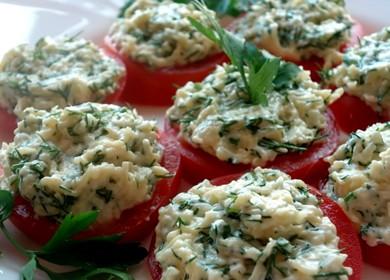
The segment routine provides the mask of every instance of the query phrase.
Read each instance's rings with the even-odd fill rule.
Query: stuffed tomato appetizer
[[[178,194],[169,205],[160,209],[155,241],[151,243],[152,251],[148,263],[153,280],[168,279],[317,279],[361,279],[362,260],[358,237],[353,226],[337,204],[323,196],[300,180],[294,180],[279,170],[257,168],[248,173],[220,178],[210,182],[206,180],[191,188],[188,192]]]
[[[344,5],[344,1],[335,1],[321,0],[317,1],[305,0],[288,1],[280,0],[266,0],[264,1],[256,1],[250,8],[248,12],[235,22],[233,30],[240,36],[245,39],[252,42],[260,48],[264,48],[273,54],[289,61],[302,65],[306,70],[310,70],[314,80],[318,81],[320,77],[317,72],[325,65],[330,66],[339,63],[339,51],[344,49],[347,45],[351,45],[357,43],[359,36],[362,36],[362,28],[351,19],[346,10]]]
[[[268,98],[267,105],[255,104],[245,92],[243,80],[235,67],[227,64],[220,66],[201,83],[190,82],[177,91],[174,104],[167,112],[167,130],[169,134],[176,135],[180,140],[180,147],[186,175],[191,182],[196,182],[205,178],[209,179],[250,169],[254,166],[267,166],[280,169],[288,173],[295,178],[300,178],[310,180],[315,177],[327,176],[327,170],[328,166],[323,159],[334,151],[338,145],[339,130],[335,125],[332,113],[327,108],[327,104],[340,94],[340,90],[333,92],[327,89],[322,89],[310,79],[309,73],[291,64],[281,62],[280,74],[290,70],[296,73],[279,84],[277,79],[274,85],[267,94]]]
[[[360,231],[362,250],[365,261],[371,264],[385,269],[390,270],[390,214],[389,210],[390,200],[390,164],[390,123],[374,124],[364,131],[359,130],[351,134],[346,143],[340,146],[334,154],[328,159],[331,165],[329,171],[329,179],[323,191],[341,206],[347,215]]]
[[[378,32],[362,38],[357,46],[348,49],[343,56],[343,63],[334,69],[330,70],[327,74],[327,84],[344,88],[346,94],[338,101],[334,103],[332,109],[340,125],[345,131],[349,133],[359,129],[364,129],[368,126],[378,122],[380,118],[386,120],[390,120],[390,80],[390,28],[385,28]]]
[[[170,198],[176,194],[180,178],[180,158],[176,140],[164,134],[158,133],[154,122],[143,120],[133,109],[105,104],[85,103],[81,105],[62,108],[56,107],[49,111],[26,108],[16,130],[14,142],[8,144],[4,143],[0,152],[0,158],[3,169],[3,173],[0,179],[1,188],[13,191],[15,198],[14,208],[10,219],[13,224],[33,240],[39,243],[46,243],[56,230],[60,221],[68,214],[77,214],[94,210],[99,210],[98,221],[78,237],[85,238],[118,234],[122,235],[122,241],[141,240],[155,227],[159,207],[168,203]]]
[[[25,108],[32,107],[43,110],[49,110],[55,106],[62,107],[89,102],[115,101],[121,95],[125,81],[125,69],[122,63],[108,55],[93,43],[84,39],[70,38],[55,39],[48,37],[43,37],[34,46],[26,45],[21,45],[7,52],[0,63],[0,105],[9,111],[13,111],[17,116],[21,116]]]
[[[106,46],[109,51],[120,56],[126,66],[127,72],[127,84],[122,101],[132,103],[152,105],[171,105],[173,96],[178,86],[182,86],[189,81],[200,81],[216,68],[215,66],[227,60],[226,56],[218,49],[217,45],[204,36],[191,25],[189,18],[201,20],[205,17],[201,12],[197,11],[192,4],[177,3],[170,0],[159,1],[155,0],[136,0],[124,11],[123,16],[118,18],[111,27],[108,35],[105,40]]]

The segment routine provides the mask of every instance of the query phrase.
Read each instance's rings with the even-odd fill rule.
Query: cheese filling
[[[82,39],[68,38],[57,40],[47,37],[41,39],[33,46],[21,45],[9,51],[0,63],[0,105],[15,112],[20,118],[24,109],[30,107],[45,110],[49,110],[55,106],[64,107],[70,105],[75,105],[90,101],[100,102],[119,88],[119,82],[123,77],[125,73],[124,67],[114,59],[107,56],[104,52],[91,42]]]
[[[198,147],[224,161],[256,165],[263,165],[268,161],[273,160],[277,155],[293,151],[304,151],[312,142],[321,137],[321,131],[326,125],[325,111],[327,103],[332,101],[341,94],[342,90],[333,91],[320,89],[319,85],[311,81],[308,72],[300,71],[296,77],[279,88],[275,88],[268,95],[269,100],[267,106],[253,105],[244,91],[244,84],[238,71],[231,65],[220,66],[201,83],[188,82],[184,87],[177,90],[174,103],[167,113],[169,120],[180,125],[180,135],[194,146]]]
[[[326,193],[331,197],[338,202],[352,221],[360,226],[360,232],[362,237],[371,247],[381,243],[390,245],[390,123],[384,123],[382,124],[376,124],[370,127],[366,131],[359,130],[351,135],[346,143],[340,146],[337,150],[328,160],[331,165],[329,171],[329,180],[325,189]]]
[[[170,0],[159,1],[157,0],[137,0],[126,10],[123,18],[118,18],[111,28],[109,34],[109,38],[112,44],[123,54],[138,62],[145,64],[151,68],[158,68],[184,65],[203,59],[217,51],[217,46],[194,28],[188,18],[190,17],[202,22],[206,17],[191,4],[184,4],[176,3]],[[211,10],[210,13],[215,14]]]
[[[281,0],[262,0],[255,3],[250,9],[248,13],[239,20],[235,30],[238,34],[247,40],[253,42],[259,47],[266,49],[275,55],[288,59],[298,61],[313,56],[327,57],[332,55],[343,44],[347,42],[350,36],[352,21],[345,8],[343,1],[335,0],[293,0],[289,1]]]
[[[163,270],[162,279],[207,279],[211,280],[224,279],[249,279],[253,280],[270,279],[312,279],[337,277],[337,279],[347,279],[352,272],[350,268],[344,267],[343,263],[347,256],[339,251],[338,245],[339,239],[336,233],[336,228],[318,207],[319,202],[315,196],[309,193],[303,181],[291,179],[288,175],[276,170],[258,168],[236,180],[221,186],[214,186],[207,180],[191,188],[188,192],[177,195],[169,205],[160,209],[159,216],[159,223],[156,229],[156,257]]]
[[[162,148],[157,142],[156,124],[151,121],[144,121],[133,109],[111,105],[91,103],[61,109],[57,107],[48,112],[31,108],[26,109],[15,133],[15,141],[9,144],[4,143],[0,152],[0,162],[5,172],[0,179],[0,187],[18,193],[32,204],[36,214],[40,216],[51,216],[59,220],[69,213],[75,214],[92,210],[99,210],[98,220],[103,222],[119,217],[122,211],[149,199],[158,180],[169,175],[168,171],[158,164],[162,156]]]
[[[329,71],[329,83],[344,88],[346,92],[359,97],[377,111],[383,111],[390,113],[390,26],[380,31],[369,36],[363,37],[360,41],[358,46],[347,50],[343,57],[343,63],[333,70]]]

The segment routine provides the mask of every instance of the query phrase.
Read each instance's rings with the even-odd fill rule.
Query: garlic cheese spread
[[[331,165],[329,171],[329,180],[325,189],[328,195],[338,202],[352,221],[360,226],[360,233],[369,245],[374,246],[381,242],[390,246],[390,123],[384,123],[382,124],[375,124],[364,131],[360,130],[351,134],[347,142],[339,147],[337,150],[328,160]]]
[[[188,18],[191,17],[199,21],[203,22],[206,17],[191,4],[186,4],[176,3],[170,0],[159,1],[157,0],[137,0],[126,10],[123,18],[118,18],[109,31],[109,39],[114,46],[123,54],[138,62],[145,64],[151,68],[157,68],[177,66],[186,64],[204,59],[209,55],[217,51],[217,46],[211,41],[193,27]],[[211,10],[210,14],[215,14]]]
[[[330,76],[329,83],[344,88],[346,92],[359,97],[376,110],[379,111],[385,110],[385,113],[390,111],[390,26],[376,33],[362,38],[356,47],[348,49],[343,57],[343,63],[329,73]]]
[[[332,101],[341,94],[342,90],[333,91],[320,89],[319,85],[311,81],[309,73],[302,70],[298,72],[297,76],[279,88],[274,88],[268,95],[269,100],[267,106],[253,105],[244,90],[244,85],[240,74],[232,65],[220,66],[201,83],[188,82],[184,87],[178,89],[175,98],[174,105],[168,110],[167,115],[170,121],[180,125],[180,135],[194,146],[198,147],[224,161],[256,165],[263,165],[268,161],[273,160],[277,155],[291,151],[302,151],[314,141],[321,136],[321,130],[327,125],[325,114],[327,103]]]
[[[91,42],[82,39],[68,38],[55,40],[45,36],[37,42],[35,46],[21,45],[7,52],[0,63],[0,105],[14,111],[17,116],[21,117],[23,110],[28,107],[33,107],[39,109],[48,110],[56,106],[62,107],[79,104],[90,101],[97,102],[103,101],[105,97],[113,93],[118,89],[119,81],[125,74],[124,68],[120,63],[106,55],[101,49]]]
[[[338,249],[339,240],[335,227],[319,208],[319,202],[315,196],[309,193],[306,184],[300,180],[293,180],[287,175],[277,170],[258,168],[225,185],[215,186],[206,180],[195,186],[187,192],[177,195],[170,204],[160,209],[159,216],[159,223],[156,229],[156,257],[163,270],[162,278],[171,280],[188,279],[198,280],[241,279],[261,280],[268,279],[330,279],[334,277],[338,279],[348,279],[352,269],[342,266],[347,256]]]
[[[40,216],[51,216],[59,220],[70,212],[75,214],[92,210],[99,210],[98,220],[102,222],[120,217],[122,211],[149,199],[159,178],[169,176],[168,170],[159,165],[162,155],[162,149],[157,141],[156,124],[151,121],[145,121],[132,109],[112,105],[92,103],[85,103],[81,105],[62,108],[55,107],[50,112],[27,108],[15,132],[15,141],[9,144],[4,143],[0,152],[0,162],[4,169],[4,173],[0,180],[0,187],[18,193],[32,204],[36,214]]]
[[[266,49],[275,55],[288,59],[298,61],[314,55],[316,56],[325,57],[329,56],[339,49],[340,46],[348,41],[353,23],[344,6],[343,1],[335,0],[261,0],[252,5],[248,13],[239,20],[235,28],[236,32],[247,40],[253,42],[259,47]]]

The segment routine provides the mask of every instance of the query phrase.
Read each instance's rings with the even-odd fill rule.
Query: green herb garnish
[[[240,74],[245,86],[245,90],[252,104],[268,105],[268,100],[267,95],[273,88],[277,89],[281,89],[290,85],[292,80],[301,69],[292,63],[282,62],[277,58],[265,52],[260,52],[253,43],[247,42],[228,31],[224,30],[215,18],[211,16],[203,1],[194,1],[194,5],[206,16],[205,22],[201,22],[193,18],[189,18],[193,26],[200,32],[219,46],[225,53]]]
[[[11,193],[4,190],[0,190],[0,228],[4,235],[15,248],[28,259],[27,263],[22,267],[20,274],[20,279],[27,280],[33,280],[37,269],[45,272],[51,280],[61,280],[70,279],[74,280],[105,279],[134,280],[127,272],[127,266],[138,263],[145,258],[148,251],[137,243],[117,244],[122,236],[118,235],[79,240],[74,240],[73,237],[79,233],[85,230],[96,221],[98,215],[97,211],[86,212],[76,215],[67,215],[52,238],[39,250],[33,250],[25,249],[22,245],[18,243],[8,231],[4,224],[11,214],[13,206],[13,197]],[[58,265],[64,265],[73,267],[73,270],[64,273],[55,271],[47,267],[47,262]]]

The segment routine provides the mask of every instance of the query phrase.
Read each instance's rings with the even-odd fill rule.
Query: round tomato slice
[[[297,64],[302,66],[305,70],[307,70],[311,72],[311,77],[313,81],[319,82],[321,81],[321,77],[319,73],[323,68],[324,64],[324,59],[319,57],[314,56],[306,60],[298,61],[291,61]],[[358,43],[360,38],[364,35],[364,30],[361,24],[360,24],[356,22],[355,23],[352,28],[351,33],[351,37],[348,43],[344,44],[340,47],[340,51],[343,52],[348,48],[353,46],[357,44]]]
[[[151,232],[157,223],[158,213],[159,208],[167,204],[172,197],[177,193],[180,185],[181,169],[181,163],[179,150],[177,141],[174,137],[161,133],[158,141],[164,146],[164,153],[161,164],[170,172],[175,175],[174,177],[160,180],[157,184],[151,199],[130,209],[123,211],[119,219],[107,223],[92,225],[91,228],[76,237],[81,239],[99,236],[104,236],[116,234],[123,234],[121,242],[141,240]],[[37,217],[34,212],[29,202],[18,195],[15,199],[13,212],[10,218],[11,222],[31,239],[40,244],[44,244],[51,238],[58,227],[56,222],[47,217]]]
[[[321,193],[313,187],[309,187],[309,191],[314,195],[315,195],[320,202],[319,206],[324,213],[336,227],[339,238],[339,247],[343,253],[347,255],[347,258],[344,263],[345,266],[352,268],[353,273],[349,278],[349,280],[360,280],[362,272],[362,254],[359,242],[359,238],[353,225],[338,204],[333,201]],[[155,249],[155,234],[154,234],[151,241],[149,253],[147,260],[149,271],[153,280],[161,280],[162,270],[158,262],[154,253]],[[229,175],[211,180],[211,183],[215,185],[221,185],[226,184],[241,177],[242,173]],[[389,259],[383,258],[384,262]]]
[[[380,121],[379,115],[368,105],[362,100],[359,97],[344,93],[339,99],[332,103],[329,107],[333,114],[334,114],[337,125],[345,132],[349,134],[359,129],[365,129],[369,126]]]
[[[110,41],[107,36],[105,39],[105,47],[107,51],[115,56],[120,57],[126,66],[127,74],[127,81],[124,93],[120,99],[121,102],[128,102],[132,104],[163,106],[167,106],[173,103],[172,99],[178,87],[182,86],[189,81],[197,82],[201,81],[217,67],[215,66],[228,61],[227,55],[221,53],[215,54],[200,61],[183,66],[155,69],[149,69],[146,65],[134,61],[127,56],[119,53]]]
[[[276,159],[266,164],[266,167],[279,169],[293,177],[293,178],[302,179],[309,183],[316,182],[320,179],[327,176],[327,172],[329,165],[324,159],[335,151],[338,145],[340,132],[335,123],[332,113],[329,110],[326,115],[327,119],[327,126],[323,133],[324,137],[315,142],[304,152],[293,152],[286,154],[277,156]],[[211,179],[229,174],[242,172],[251,169],[252,165],[236,164],[232,164],[228,162],[219,160],[218,158],[192,146],[184,140],[179,137],[180,147],[183,163],[184,173],[187,180],[192,183],[196,183],[204,179]],[[165,126],[167,133],[178,137],[178,130],[172,127],[166,121]]]

